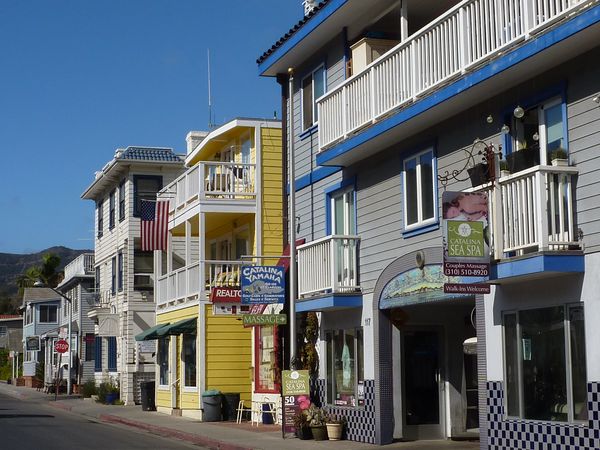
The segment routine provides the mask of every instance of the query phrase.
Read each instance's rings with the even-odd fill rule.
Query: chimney
[[[307,16],[315,9],[317,3],[316,0],[303,0],[304,11],[304,15]]]
[[[209,133],[205,131],[191,131],[186,135],[187,149],[188,156],[204,139]]]

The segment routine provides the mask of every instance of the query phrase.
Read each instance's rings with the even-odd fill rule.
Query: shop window
[[[437,191],[435,171],[435,159],[433,149],[431,148],[427,150],[404,160],[403,175],[403,194],[404,216],[405,229],[407,230],[431,224],[437,221],[437,211],[435,200]]]
[[[157,360],[159,367],[159,384],[166,387],[169,383],[169,352],[170,338],[166,337],[158,340],[158,349]]]
[[[118,191],[119,193],[119,221],[121,221],[125,219],[125,180],[122,180],[119,185]]]
[[[316,100],[325,93],[325,69],[323,64],[302,79],[301,84],[303,131],[308,129],[318,122],[318,110]]]
[[[97,222],[97,236],[98,238],[102,237],[103,233],[103,202],[102,200],[97,202],[96,206]]]
[[[364,406],[364,371],[363,338],[362,329],[346,329],[326,332],[327,364],[326,370],[327,376],[327,404],[342,406]]]
[[[279,392],[279,386],[280,382],[278,377],[279,369],[277,357],[278,347],[277,341],[278,337],[277,327],[273,326],[261,326],[255,328],[255,359],[256,363],[255,384],[255,388],[256,392],[265,393],[272,393]]]
[[[545,165],[550,163],[557,152],[564,153],[562,160],[567,152],[566,127],[565,111],[564,104],[560,98],[553,99],[526,109],[519,107],[515,108],[512,117],[511,138],[508,143],[510,151],[506,157],[510,172],[514,173],[540,164]]]
[[[109,199],[109,229],[113,229],[115,225],[116,215],[116,191],[114,190],[110,192]]]
[[[55,305],[39,305],[39,323],[57,323],[57,311],[58,307]]]
[[[183,350],[184,374],[184,387],[196,387],[196,335],[184,334],[183,337]],[[161,366],[161,375],[162,373],[162,364]]]
[[[134,186],[134,217],[140,217],[141,207],[141,201],[143,200],[156,201],[156,195],[162,188],[162,176],[140,175],[136,175],[133,180]]]
[[[102,341],[102,337],[98,336],[95,337],[94,348],[94,357],[95,365],[94,363],[95,371],[96,372],[101,372],[103,364],[102,363],[102,352],[103,348]]]
[[[508,416],[547,421],[587,421],[587,391],[584,322],[584,311],[582,305],[570,305],[526,310],[504,314],[504,344],[506,391],[506,410]]]

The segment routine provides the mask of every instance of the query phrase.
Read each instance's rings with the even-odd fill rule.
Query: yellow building
[[[156,403],[158,411],[202,419],[202,392],[213,388],[225,393],[239,393],[242,400],[249,402],[253,395],[275,395],[277,371],[276,343],[277,337],[272,328],[256,328],[256,346],[253,339],[253,328],[244,328],[240,316],[239,291],[240,271],[243,261],[272,265],[277,263],[277,259],[244,259],[244,255],[262,256],[281,255],[283,238],[282,198],[283,180],[282,176],[281,123],[275,120],[236,119],[210,132],[190,132],[187,137],[186,173],[158,193],[158,200],[169,200],[168,252],[156,252],[155,265],[156,327],[148,331],[145,339],[157,339]]]

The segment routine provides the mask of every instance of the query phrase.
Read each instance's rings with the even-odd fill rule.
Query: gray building
[[[0,348],[7,349],[11,351],[21,352],[23,348],[23,317],[19,315],[0,314]]]
[[[397,439],[459,438],[479,433],[481,448],[502,449],[528,448],[546,442],[545,448],[600,449],[600,357],[592,344],[599,339],[596,324],[600,309],[597,287],[600,242],[595,149],[600,142],[600,63],[600,7],[596,1],[471,0],[446,2],[415,0],[329,0],[305,3],[305,17],[257,60],[260,75],[275,77],[281,86],[288,160],[294,162],[296,174],[294,194],[299,233],[307,242],[298,248],[298,311],[319,311],[320,320],[318,397],[330,411],[347,417],[349,439],[382,444]],[[480,192],[488,198],[488,248],[491,259],[489,295],[445,295],[442,241],[443,191]],[[470,181],[469,172],[490,166],[498,176]],[[476,211],[463,204],[458,211],[467,218]]]

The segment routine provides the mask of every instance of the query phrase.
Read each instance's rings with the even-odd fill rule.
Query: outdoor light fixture
[[[536,131],[532,136],[532,139],[535,141],[539,141],[539,135]]]
[[[517,106],[514,110],[513,113],[514,117],[518,119],[522,119],[525,114],[525,112],[524,110],[521,106]]]
[[[486,122],[489,124],[493,123],[493,117],[492,115],[488,115],[486,119]]]
[[[501,128],[501,133],[504,134],[508,134],[510,131],[510,127],[508,125],[504,124],[503,125]]]

